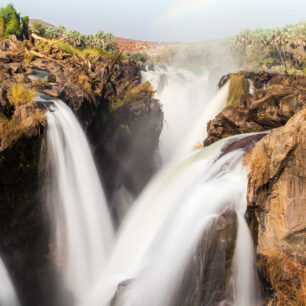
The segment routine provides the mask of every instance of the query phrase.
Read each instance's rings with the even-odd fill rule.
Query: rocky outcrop
[[[208,145],[220,139],[237,134],[252,132],[266,132],[247,137],[242,141],[230,143],[222,154],[237,148],[245,147],[252,141],[244,160],[249,170],[248,177],[248,191],[247,195],[248,205],[247,216],[256,247],[257,261],[261,279],[266,295],[265,305],[304,305],[305,299],[306,270],[305,265],[306,252],[305,237],[306,225],[305,196],[306,170],[305,166],[306,154],[305,134],[306,130],[306,77],[301,75],[291,75],[262,72],[240,72],[236,74],[230,74],[222,78],[218,84],[221,88],[227,81],[231,82],[226,106],[223,111],[207,124],[208,135],[203,145]]]
[[[230,75],[226,78],[221,79],[220,87],[224,84],[227,79],[231,81],[228,99],[228,106],[212,120],[208,123],[207,128],[208,135],[204,142],[205,147],[206,146],[220,139],[234,135],[243,133],[264,131],[284,125],[291,117],[302,109],[306,107],[306,79],[304,76],[292,75],[284,75],[264,72],[260,73],[250,72],[238,72],[240,73]]]
[[[305,204],[306,168],[305,162],[306,158],[306,110],[298,113],[290,119],[284,127],[273,130],[259,142],[255,146],[245,157],[245,161],[249,168],[248,180],[249,178],[247,199],[249,207],[248,211],[252,229],[257,247],[258,263],[261,274],[274,294],[271,299],[272,303],[279,301],[283,306],[289,302],[293,305],[303,305],[298,302],[304,298],[306,263],[306,208]],[[287,286],[283,285],[287,282]]]
[[[235,211],[228,209],[217,219],[213,221],[209,228],[205,231],[196,251],[196,255],[192,259],[185,273],[183,281],[176,300],[173,305],[189,306],[212,305],[217,305],[225,301],[233,301],[233,290],[231,278],[231,269],[237,231],[237,219]]]
[[[44,140],[43,135],[46,122],[45,113],[49,103],[44,99],[61,98],[70,106],[89,135],[100,172],[107,183],[108,196],[123,183],[134,192],[138,192],[153,173],[154,169],[154,155],[157,148],[163,117],[159,102],[152,97],[153,91],[141,92],[141,96],[133,95],[127,104],[116,104],[117,98],[129,90],[140,87],[140,67],[132,60],[121,61],[118,55],[116,58],[70,55],[43,41],[20,41],[10,39],[1,42],[0,47],[0,143],[0,251],[17,286],[18,293],[24,306],[40,305],[45,306],[60,305],[58,298],[66,305],[70,305],[66,300],[67,292],[60,293],[63,287],[58,279],[50,256],[48,220],[43,198],[45,185],[43,178],[39,173],[44,162],[45,152],[41,149]],[[45,93],[39,99],[44,103],[36,103],[32,100],[37,93]]]
[[[131,192],[135,195],[139,193],[152,176],[156,169],[157,165],[155,161],[156,155],[156,148],[158,148],[159,136],[161,132],[163,120],[163,114],[158,100],[147,98],[143,98],[133,103],[126,103],[107,114],[102,112],[95,119],[89,131],[92,142],[95,143],[95,155],[100,166],[99,168],[103,170],[104,185],[109,194],[109,195],[122,184]],[[99,140],[96,136],[98,132]]]

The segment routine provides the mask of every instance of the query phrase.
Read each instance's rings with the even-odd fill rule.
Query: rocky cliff
[[[270,301],[274,305],[301,305],[305,302],[306,268],[306,208],[305,204],[306,196],[305,190],[306,182],[306,169],[305,165],[306,155],[306,110],[299,112],[289,120],[285,126],[273,130],[259,142],[255,146],[245,157],[245,161],[249,168],[248,200],[250,220],[252,225],[252,230],[257,247],[258,264],[261,274],[267,283],[268,295],[272,294]]]
[[[75,113],[89,137],[102,180],[106,182],[106,191],[109,196],[122,184],[135,193],[139,192],[155,170],[155,155],[163,122],[163,115],[158,101],[153,98],[154,93],[149,84],[140,85],[140,67],[132,60],[120,61],[120,55],[114,58],[77,55],[72,55],[64,52],[48,41],[39,38],[28,41],[21,41],[11,38],[0,43],[0,222],[1,226],[0,237],[0,250],[17,285],[17,290],[24,305],[59,305],[53,292],[59,292],[60,285],[50,259],[49,244],[49,228],[43,199],[45,186],[44,179],[40,174],[45,159],[43,134],[46,127],[46,111],[51,100],[58,97],[66,102]],[[149,123],[144,130],[144,123]]]
[[[249,149],[244,159],[245,164],[248,169],[248,210],[247,215],[256,247],[258,269],[265,293],[264,305],[304,305],[305,301],[306,272],[305,263],[306,254],[305,235],[306,226],[305,195],[306,171],[305,167],[306,153],[305,135],[306,129],[306,76],[268,73],[241,72],[237,74],[231,74],[221,79],[219,86],[223,86],[227,81],[231,81],[227,104],[224,110],[208,123],[208,136],[203,144],[208,145],[219,139],[232,135],[251,132],[267,132],[256,139],[257,143],[254,147]]]

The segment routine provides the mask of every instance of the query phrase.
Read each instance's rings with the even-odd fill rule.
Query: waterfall
[[[0,259],[0,305],[3,306],[19,306],[20,304],[13,285],[5,266],[1,258]]]
[[[47,201],[54,227],[54,239],[56,258],[58,264],[63,272],[67,287],[71,290],[78,300],[88,292],[90,286],[96,281],[99,274],[103,270],[112,245],[113,235],[112,222],[108,211],[105,197],[99,179],[87,140],[82,129],[70,108],[63,102],[56,99],[47,115],[47,177],[49,182],[47,192]]]
[[[226,296],[224,302],[234,303],[238,306],[255,306],[257,302],[255,261],[252,240],[245,220],[243,216],[247,205],[246,200],[247,178],[243,168],[241,159],[244,153],[240,148],[219,158],[222,148],[233,138],[242,138],[246,135],[240,135],[223,140],[195,153],[178,163],[170,164],[157,175],[148,185],[140,197],[134,204],[118,232],[115,245],[106,268],[101,274],[100,280],[92,291],[89,298],[83,301],[81,305],[85,306],[141,306],[145,305],[156,306],[178,306],[173,304],[181,286],[188,264],[193,256],[204,232],[209,229],[212,223],[225,211],[229,209],[235,211],[237,216],[237,232],[235,252],[232,266],[231,277],[234,282],[233,299],[230,294]]]
[[[150,82],[156,91],[156,97],[159,99],[163,109],[165,120],[164,126],[160,138],[160,152],[164,163],[177,158],[188,155],[194,146],[203,141],[206,137],[206,126],[209,121],[222,110],[226,103],[229,87],[229,82],[216,92],[216,86],[210,79],[210,74],[207,70],[193,71],[189,69],[168,67],[168,71],[154,71],[142,72],[142,80]]]
[[[258,302],[257,273],[252,239],[244,216],[246,209],[247,175],[242,163],[244,149],[237,149],[224,155],[224,149],[231,141],[242,139],[248,135],[234,136],[192,153],[191,148],[197,140],[203,140],[207,121],[225,105],[229,83],[214,94],[210,87],[207,74],[202,74],[198,80],[194,73],[183,70],[178,73],[170,70],[165,78],[161,72],[148,73],[143,79],[151,79],[163,104],[167,123],[162,135],[161,144],[164,166],[148,184],[127,213],[114,237],[107,206],[86,138],[73,113],[61,100],[55,100],[47,116],[47,170],[48,178],[47,201],[54,224],[56,257],[67,285],[75,295],[78,306],[187,306],[192,305],[180,300],[182,292],[191,293],[196,283],[190,275],[199,250],[209,248],[208,242],[225,243],[216,240],[219,220],[228,214],[234,218],[230,220],[234,235],[227,241],[232,251],[227,254],[229,264],[223,267],[227,276],[223,281],[224,285],[217,295],[211,284],[219,282],[216,263],[203,251],[203,271],[210,271],[203,279],[212,289],[203,292],[204,304],[217,305],[256,306]],[[186,287],[186,279],[192,286]]]

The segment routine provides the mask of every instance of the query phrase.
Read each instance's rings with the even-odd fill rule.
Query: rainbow
[[[158,23],[162,23],[166,22],[183,15],[189,12],[202,7],[204,5],[211,1],[212,0],[180,0],[177,4],[173,6],[166,12],[158,16],[155,20]]]

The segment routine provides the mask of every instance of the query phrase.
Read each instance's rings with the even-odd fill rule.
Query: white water
[[[136,202],[126,218],[119,231],[114,248],[106,269],[102,274],[99,282],[92,292],[89,299],[84,300],[82,306],[108,306],[117,291],[116,306],[170,306],[180,286],[187,265],[205,229],[225,210],[229,208],[236,210],[238,215],[238,225],[237,244],[235,252],[235,262],[240,264],[234,265],[234,274],[235,284],[240,287],[234,292],[235,306],[249,306],[256,305],[256,292],[255,288],[256,278],[254,254],[248,228],[242,215],[246,208],[246,195],[247,179],[240,160],[243,154],[240,150],[227,154],[217,161],[221,148],[227,140],[224,140],[192,155],[189,159],[168,167],[155,177]],[[119,285],[127,280],[129,284]]]
[[[113,242],[113,233],[112,224],[107,205],[87,140],[79,124],[70,108],[62,101],[56,100],[47,116],[47,166],[51,181],[47,194],[47,200],[54,225],[56,258],[68,287],[77,299],[81,299],[88,291],[91,285],[96,282],[99,274],[103,270]]]
[[[7,270],[1,258],[0,259],[0,305],[3,306],[19,306],[20,304],[16,293],[14,287]]]
[[[168,67],[169,72],[155,71],[142,72],[142,77],[143,81],[149,81],[156,91],[156,96],[162,105],[165,120],[163,129],[160,138],[160,152],[164,163],[179,157],[188,156],[194,146],[206,138],[206,126],[209,120],[213,119],[222,109],[225,105],[229,87],[229,83],[216,92],[216,86],[210,81],[210,75],[208,71],[203,71],[197,74],[193,71],[181,68],[179,69]]]
[[[112,248],[112,228],[103,194],[85,137],[73,114],[67,106],[60,101],[55,101],[54,112],[48,113],[48,164],[54,174],[49,195],[49,204],[53,211],[56,222],[56,249],[67,284],[76,296],[79,305],[86,306],[178,306],[173,304],[180,288],[185,271],[206,229],[228,208],[237,212],[237,237],[231,277],[234,282],[232,300],[229,293],[221,303],[233,303],[238,306],[257,306],[257,284],[253,243],[245,219],[247,178],[241,162],[242,150],[236,150],[218,159],[222,148],[228,140],[223,140],[198,152],[190,153],[192,147],[196,142],[204,139],[206,123],[222,108],[226,100],[229,84],[225,85],[213,98],[207,75],[203,74],[199,79],[191,72],[177,73],[171,70],[168,74],[168,84],[163,89],[153,81],[160,82],[161,72],[147,73],[143,78],[150,79],[159,91],[158,96],[162,101],[167,123],[162,133],[161,147],[163,158],[167,165],[155,176],[132,206],[120,227]],[[242,135],[234,138],[246,137]]]

